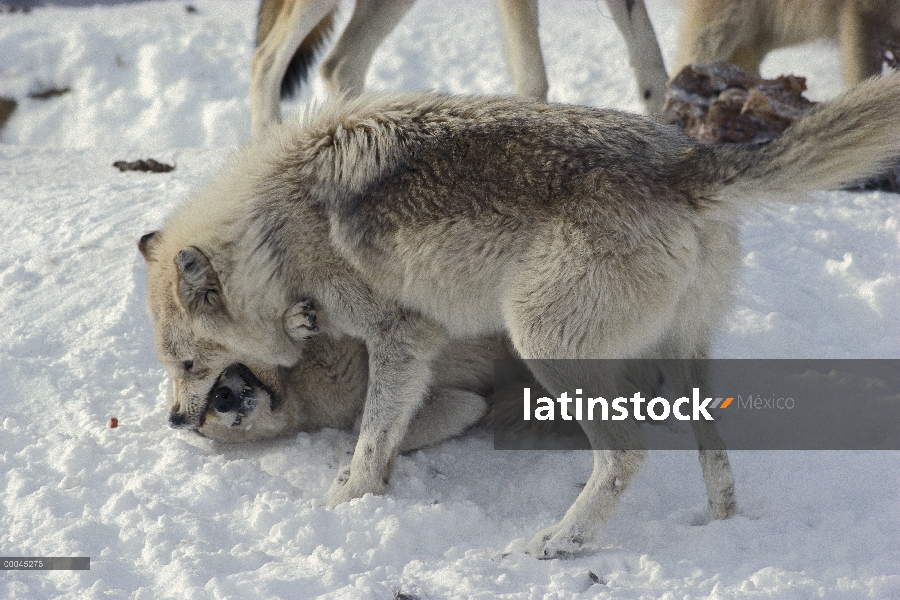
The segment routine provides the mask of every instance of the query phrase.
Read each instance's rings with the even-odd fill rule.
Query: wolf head
[[[195,430],[205,437],[221,442],[243,442],[270,438],[295,432],[298,428],[298,418],[303,416],[295,395],[291,395],[289,390],[276,391],[277,388],[264,382],[259,376],[271,379],[272,369],[253,369],[243,364],[238,363],[229,366],[218,375],[212,386],[206,393],[207,408],[203,425]],[[171,421],[180,419],[179,406],[189,404],[187,387],[173,386]],[[276,382],[280,385],[283,380],[282,374],[283,368],[275,368]]]
[[[205,395],[208,406],[203,426],[196,430],[205,437],[221,442],[242,442],[265,439],[326,427],[347,429],[353,426],[364,405],[368,376],[368,358],[364,343],[348,337],[335,338],[328,335],[318,335],[308,342],[302,359],[292,367],[250,367],[240,363],[230,365],[220,372]],[[176,386],[172,390],[172,406],[189,405],[190,386]],[[266,383],[273,380],[277,385]]]
[[[167,243],[165,232],[152,232],[142,237],[138,245],[148,268],[148,307],[154,326],[155,353],[173,381],[173,400],[169,420],[171,426],[202,428],[209,420],[226,421],[232,425],[263,399],[272,406],[279,404],[282,388],[277,365],[295,363],[300,354],[296,342],[275,327],[243,313],[228,296],[226,287],[206,253],[196,247]],[[260,395],[248,395],[239,382],[249,383],[261,390]]]

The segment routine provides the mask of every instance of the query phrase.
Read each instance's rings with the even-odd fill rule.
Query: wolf
[[[280,99],[291,95],[307,78],[318,53],[325,45],[332,28],[338,0],[262,0],[259,11],[256,40],[257,48],[252,60],[250,94],[252,128],[254,135],[262,131],[268,122],[280,121]],[[323,80],[332,92],[353,96],[362,93],[366,72],[376,49],[413,5],[415,0],[357,0],[348,25],[320,69]],[[546,101],[548,86],[538,33],[538,0],[496,0],[502,30],[507,61],[514,83],[514,93],[521,96]],[[658,42],[642,0],[607,0],[607,6],[627,45],[631,65],[635,71],[639,91],[648,112],[661,115],[668,79]]]
[[[900,0],[686,0],[682,20],[676,73],[689,64],[709,64],[718,60],[726,60],[751,73],[759,74],[759,66],[769,51],[820,39],[836,41],[839,45],[843,77],[848,86],[856,85],[868,77],[881,73],[883,44],[886,40],[900,42]]]
[[[331,506],[386,489],[396,454],[433,380],[435,361],[450,340],[504,334],[544,388],[555,396],[573,388],[602,389],[622,375],[605,369],[573,374],[550,359],[647,358],[703,358],[709,354],[711,336],[728,310],[740,261],[738,225],[743,214],[770,201],[790,201],[813,189],[828,189],[875,174],[900,153],[900,73],[868,81],[811,112],[776,139],[764,145],[701,146],[674,127],[637,114],[505,97],[475,97],[430,93],[365,95],[331,102],[297,122],[272,129],[243,148],[223,170],[173,211],[161,230],[145,235],[139,243],[148,268],[148,299],[157,355],[175,382],[211,381],[230,364],[294,366],[312,337],[322,333],[364,341],[368,355],[368,383],[358,439],[347,475],[328,497]],[[595,450],[593,469],[587,483],[561,521],[536,534],[524,550],[541,558],[564,556],[580,550],[612,513],[647,457],[636,421],[580,422]],[[734,483],[726,452],[712,421],[693,421],[712,518],[727,518],[735,512]],[[173,424],[202,428],[211,398],[197,392],[173,408]],[[665,373],[670,389],[683,396],[702,373]]]
[[[272,368],[255,371],[240,363],[229,365],[212,381],[190,382],[199,387],[181,384],[173,391],[174,406],[181,406],[193,394],[207,394],[209,404],[202,427],[195,430],[206,438],[228,443],[260,440],[328,427],[344,429],[358,428],[365,400],[368,381],[368,356],[364,342],[346,336],[338,338],[323,333],[310,338],[299,361],[292,367],[276,367],[272,378]],[[443,348],[435,364],[432,384],[399,447],[400,454],[413,451],[459,435],[477,424],[488,421],[489,397],[493,392],[493,361],[512,358],[507,345],[498,335],[455,341]]]

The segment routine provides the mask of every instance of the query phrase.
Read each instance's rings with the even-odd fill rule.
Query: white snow
[[[91,556],[91,571],[1,572],[1,598],[390,598],[404,594],[423,598],[900,598],[900,455],[896,452],[732,452],[740,512],[729,521],[705,523],[705,495],[695,452],[655,452],[590,550],[573,559],[542,561],[509,550],[563,515],[589,473],[590,455],[574,452],[497,452],[485,431],[398,459],[389,495],[359,499],[332,510],[318,505],[339,466],[347,462],[354,443],[350,433],[328,430],[255,446],[224,446],[166,427],[165,376],[153,354],[144,302],[145,274],[135,241],[153,228],[249,134],[248,84],[256,2],[240,0],[190,0],[199,13],[187,14],[184,1],[86,8],[41,8],[26,14],[0,15],[0,94],[20,104],[0,139],[0,556]],[[748,219],[743,229],[744,263],[736,304],[715,343],[715,357],[900,358],[900,195],[832,191],[801,207],[779,206]],[[492,2],[421,0],[374,57],[368,87],[504,93],[509,89]],[[639,110],[624,48],[601,1],[546,0],[542,6],[542,32],[553,100]],[[814,45],[770,57],[763,74],[806,73],[814,99],[830,98],[841,90],[835,49]],[[674,55],[678,9],[670,0],[656,0],[650,10],[669,63]],[[110,163],[151,157],[178,165],[168,174],[119,173]],[[28,92],[70,86],[71,93],[48,100],[28,99]]]

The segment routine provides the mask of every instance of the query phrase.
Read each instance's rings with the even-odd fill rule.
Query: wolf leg
[[[460,435],[480,421],[487,412],[488,403],[485,397],[474,392],[464,390],[444,388],[426,397],[424,403],[409,423],[408,429],[399,447],[399,453],[406,453],[439,443]],[[329,490],[329,496],[337,494],[350,478],[351,466],[347,465],[339,471]]]
[[[400,446],[400,452],[405,453],[442,442],[459,435],[478,423],[486,414],[488,407],[487,398],[474,392],[460,389],[441,388],[428,395],[419,411],[411,421],[407,432]]]
[[[662,334],[670,329],[679,296],[672,290],[683,290],[685,274],[691,272],[694,257],[689,233],[674,227],[667,242],[635,253],[621,255],[607,251],[603,243],[595,248],[587,235],[579,245],[571,241],[580,239],[562,229],[545,244],[536,247],[517,275],[504,312],[507,330],[516,350],[551,397],[580,392],[585,397],[613,399],[624,396],[628,374],[623,359],[646,356],[646,351],[658,347]],[[525,550],[542,559],[572,553],[592,538],[599,527],[606,523],[647,457],[646,447],[635,420],[590,420],[586,413],[580,423],[594,451],[594,467],[587,484],[560,522],[536,535]],[[671,254],[670,247],[683,248],[681,257]]]
[[[867,78],[881,73],[881,50],[880,45],[883,41],[893,39],[888,31],[878,31],[887,28],[881,26],[875,21],[878,17],[865,13],[857,3],[847,2],[842,10],[839,21],[839,43],[842,69],[845,81],[848,86],[855,86]]]
[[[359,435],[346,482],[329,493],[328,504],[333,506],[370,493],[380,494],[386,489],[394,459],[407,432],[409,424],[419,408],[431,382],[431,360],[445,342],[443,329],[429,321],[398,309],[396,313],[386,314],[375,321],[381,325],[367,333],[366,340],[369,357],[369,381]]]
[[[625,491],[647,458],[647,450],[635,450],[623,451],[606,450],[608,451],[594,451],[594,465],[592,473],[581,493],[561,521],[537,533],[525,548],[526,552],[540,559],[548,559],[571,555],[581,549],[583,544],[592,540],[599,525],[606,522],[618,506],[621,493]]]
[[[721,323],[731,303],[731,286],[727,282],[735,281],[740,260],[740,247],[737,227],[721,223],[709,228],[700,235],[700,244],[708,250],[698,264],[697,274],[680,301],[670,330],[653,354],[660,362],[665,379],[677,397],[690,397],[694,386],[710,391],[710,381],[708,365],[710,340],[717,324]],[[725,447],[714,421],[699,420],[690,422],[698,448],[700,464],[708,498],[709,519],[728,519],[736,513],[734,479]]]
[[[703,421],[692,421],[692,429],[698,445],[700,463],[708,498],[708,511],[710,520],[721,520],[730,518],[736,513],[737,507],[735,498],[734,479],[726,451],[714,423]]]
[[[718,60],[733,62],[752,73],[758,73],[759,62],[766,53],[766,49],[762,48],[762,41],[756,32],[758,27],[753,9],[749,10],[743,1],[729,0],[691,0],[686,3],[681,26],[678,57],[676,64],[676,74],[684,67],[690,64],[709,64]],[[756,64],[749,58],[757,56]]]
[[[536,534],[524,550],[540,559],[554,558],[573,554],[594,537],[598,528],[607,522],[618,506],[621,495],[628,488],[646,460],[647,454],[643,438],[634,420],[602,422],[583,420],[578,422],[586,434],[593,449],[593,470],[584,488],[560,521]],[[583,389],[585,395],[596,397],[601,389],[612,398],[619,395],[623,396],[622,375],[611,361],[595,362],[588,368],[584,369],[574,366],[572,361],[547,361],[531,360],[526,362],[541,383],[556,397],[563,391],[573,392],[576,387]]]
[[[366,74],[373,55],[379,46],[413,5],[415,0],[357,0],[350,21],[333,49],[320,68],[321,75],[332,93],[343,93],[349,96],[357,96],[363,92]]]
[[[630,63],[635,72],[640,97],[648,114],[662,114],[668,78],[658,41],[651,23],[643,0],[607,0],[607,5],[620,32],[625,39]]]
[[[538,31],[538,0],[495,0],[503,36],[505,53],[509,70],[513,80],[515,95],[546,102],[548,86],[544,61],[542,56]]]
[[[254,135],[265,129],[267,123],[280,121],[281,83],[290,62],[301,43],[326,16],[336,9],[339,0],[294,0],[283,4],[270,31],[258,46],[252,60],[251,68],[250,97],[252,130]]]
[[[701,468],[708,499],[709,520],[728,519],[736,513],[736,505],[733,475],[725,446],[719,434],[714,421],[692,420],[691,427],[697,444]],[[690,397],[693,387],[698,387],[702,390],[709,390],[708,370],[703,359],[690,360],[664,361],[667,366],[665,377],[678,397]]]

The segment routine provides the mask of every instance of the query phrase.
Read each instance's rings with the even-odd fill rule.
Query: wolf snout
[[[240,403],[240,397],[234,393],[228,386],[223,385],[214,390],[212,405],[216,410],[221,413],[231,412],[237,409]]]
[[[184,428],[189,426],[186,415],[182,413],[176,412],[170,412],[168,419],[169,426],[173,428]]]
[[[237,364],[229,367],[221,373],[218,380],[209,393],[208,402],[218,413],[228,413],[238,411],[242,406],[244,399],[245,391],[248,391],[249,385],[244,373],[248,371],[247,367],[241,364]]]

